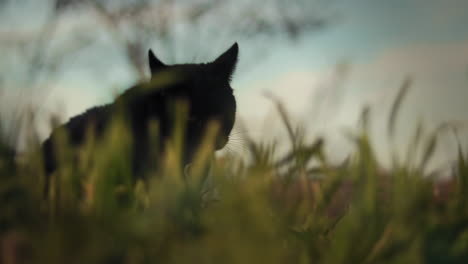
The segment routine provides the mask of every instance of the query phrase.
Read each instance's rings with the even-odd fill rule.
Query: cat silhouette
[[[113,103],[89,109],[83,113],[72,118],[66,123],[53,130],[50,136],[44,141],[42,148],[46,175],[51,175],[58,167],[54,144],[56,135],[60,129],[64,129],[68,135],[69,144],[73,147],[81,146],[85,141],[88,130],[91,126],[97,139],[102,138],[106,130],[117,113],[124,113],[131,133],[132,143],[132,168],[134,175],[141,175],[143,170],[154,165],[148,164],[155,161],[148,158],[150,152],[149,145],[149,134],[148,124],[153,120],[158,122],[160,143],[164,145],[166,141],[172,134],[174,125],[174,104],[179,101],[187,102],[187,120],[185,124],[182,166],[190,163],[198,146],[201,142],[209,122],[214,121],[218,122],[220,130],[216,139],[215,149],[219,150],[227,144],[229,136],[234,124],[236,111],[236,101],[230,84],[238,59],[238,46],[236,42],[226,51],[210,63],[166,65],[155,56],[151,49],[148,52],[149,65],[151,73],[151,80],[147,82],[138,84],[130,88],[117,97]]]

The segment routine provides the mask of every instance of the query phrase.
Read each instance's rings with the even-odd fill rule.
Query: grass
[[[355,151],[345,163],[338,165],[330,163],[324,151],[327,142],[321,139],[308,143],[303,140],[304,132],[292,125],[282,105],[276,104],[289,135],[290,152],[278,159],[275,146],[253,141],[246,137],[245,141],[252,159],[247,163],[231,156],[216,158],[211,156],[210,132],[194,163],[185,170],[179,163],[181,141],[175,137],[162,158],[161,166],[148,172],[148,180],[133,182],[131,174],[129,152],[131,143],[123,123],[117,122],[110,128],[104,140],[97,141],[91,136],[84,147],[73,151],[67,144],[66,135],[59,136],[61,161],[57,173],[52,177],[50,195],[44,199],[43,191],[45,182],[40,155],[31,150],[22,161],[13,160],[4,141],[0,149],[0,263],[271,263],[468,263],[468,160],[460,145],[451,181],[442,183],[427,176],[426,168],[438,139],[435,135],[424,142],[418,128],[409,150],[423,153],[419,160],[410,155],[406,161],[395,162],[390,169],[383,169],[368,138],[364,113],[362,130],[349,136],[355,144]],[[389,122],[389,134],[393,134],[397,109],[407,88],[405,84],[394,105]]]

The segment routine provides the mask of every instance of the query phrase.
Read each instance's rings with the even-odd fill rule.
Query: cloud
[[[49,82],[46,87],[42,87],[42,91],[32,98],[32,104],[40,107],[40,111],[37,117],[38,130],[41,138],[46,138],[50,132],[50,118],[53,116],[59,118],[61,122],[66,122],[71,117],[79,114],[83,112],[87,109],[98,105],[102,105],[104,100],[100,99],[96,94],[88,89],[84,89],[82,88],[91,85],[84,81],[75,80],[74,82],[69,82],[65,83],[61,82]]]
[[[321,72],[317,71],[303,70],[299,70],[285,73],[270,80],[258,82],[245,89],[238,89],[241,91],[236,94],[238,105],[238,115],[250,133],[254,136],[260,137],[264,139],[268,138],[270,139],[278,134],[278,131],[283,131],[285,130],[274,102],[269,96],[270,95],[277,99],[283,104],[287,111],[289,117],[296,123],[303,123],[304,115],[307,109],[310,109],[313,100],[313,95],[319,91],[321,87],[330,81],[330,74],[325,71]]]
[[[449,43],[408,45],[386,50],[373,60],[366,63],[355,65],[348,84],[349,89],[355,91],[350,101],[356,104],[366,101],[372,105],[374,112],[373,119],[374,127],[373,136],[377,146],[384,150],[388,147],[384,142],[388,142],[387,135],[387,123],[391,106],[405,76],[410,76],[413,80],[413,84],[403,104],[397,120],[397,128],[398,132],[397,143],[400,150],[407,146],[408,140],[414,131],[418,123],[421,119],[426,126],[426,134],[442,123],[449,121],[460,121],[468,124],[468,110],[466,102],[468,95],[468,40]],[[451,154],[455,153],[455,144],[452,135],[440,137],[441,143],[434,164],[442,164],[453,158]],[[468,146],[468,140],[463,143]]]
[[[321,132],[332,138],[330,147],[336,155],[350,150],[349,146],[344,146],[345,142],[341,127],[355,127],[360,113],[364,105],[371,104],[372,110],[373,138],[383,160],[389,160],[388,152],[387,123],[389,111],[397,92],[406,76],[411,76],[414,81],[409,93],[404,102],[397,120],[397,144],[400,151],[407,146],[408,140],[416,128],[418,120],[424,119],[428,132],[442,122],[452,120],[468,120],[466,101],[468,97],[468,41],[449,43],[409,45],[386,49],[372,60],[352,65],[350,73],[343,85],[345,95],[339,110],[333,112],[337,105],[327,105],[325,112],[330,111],[325,119],[320,120],[323,124]],[[272,102],[262,95],[267,90],[281,99],[293,120],[312,128],[317,125],[313,115],[313,104],[334,102],[326,97],[339,96],[337,89],[333,90],[337,84],[333,69],[315,70],[304,69],[287,72],[271,80],[262,82],[242,90],[236,95],[239,106],[239,114],[249,130],[259,139],[269,140],[273,137],[286,139],[285,130],[279,119],[279,114],[274,109]],[[445,137],[446,141],[452,141],[443,145],[438,151],[435,166],[446,162],[451,157],[446,153],[453,153],[450,148],[454,147],[453,140]],[[316,136],[316,131],[312,130],[311,135]]]
[[[420,114],[429,113],[434,117],[436,122],[444,121],[449,118],[468,118],[468,112],[463,111],[466,102],[460,98],[468,98],[467,80],[468,68],[468,40],[462,42],[452,43],[417,45],[410,45],[386,50],[373,61],[354,66],[353,73],[349,82],[351,89],[360,91],[357,96],[364,97],[378,105],[391,103],[391,96],[395,94],[405,76],[409,76],[414,79],[414,83],[406,104],[414,107],[409,110],[419,110]]]
[[[442,1],[436,0],[429,1],[425,0],[415,0],[415,2],[420,2],[417,4],[424,5],[428,5],[430,8],[433,21],[437,24],[445,25],[449,24],[458,23],[461,19],[466,21],[466,11],[468,8],[468,2],[465,0],[446,0]]]

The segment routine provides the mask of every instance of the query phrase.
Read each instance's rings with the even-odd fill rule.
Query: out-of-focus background
[[[22,148],[21,131],[34,125],[43,139],[50,133],[49,117],[56,114],[64,121],[92,106],[111,102],[113,97],[133,84],[148,78],[147,51],[150,47],[161,60],[168,64],[211,61],[237,40],[240,47],[239,63],[232,83],[238,103],[238,123],[230,149],[235,152],[243,152],[242,142],[236,140],[246,133],[257,139],[282,141],[286,133],[272,102],[265,94],[269,94],[281,100],[291,120],[305,127],[307,137],[326,136],[330,156],[338,161],[346,157],[351,145],[345,134],[346,129],[356,129],[363,108],[369,107],[371,136],[381,158],[388,161],[388,148],[403,148],[420,123],[427,133],[447,121],[461,128],[459,132],[443,134],[431,166],[440,168],[449,164],[456,145],[454,134],[466,145],[468,136],[462,132],[468,118],[468,14],[468,0],[402,0],[386,1],[364,0],[288,0],[239,0],[233,1],[183,0],[175,1],[127,0],[0,0],[0,108],[3,122],[2,128],[15,136],[15,144]],[[387,122],[393,102],[405,81],[411,84],[397,118],[395,142],[389,142]],[[31,110],[36,118],[34,123],[23,122],[17,126],[16,118]]]

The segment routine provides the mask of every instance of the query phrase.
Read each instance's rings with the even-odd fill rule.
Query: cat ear
[[[154,73],[159,71],[166,66],[166,65],[159,60],[154,54],[151,49],[149,49],[148,54],[149,64],[151,73]]]
[[[214,71],[224,77],[230,80],[233,73],[236,67],[237,62],[238,58],[238,44],[234,43],[231,47],[217,58],[217,59],[212,62],[212,66],[214,67]]]

